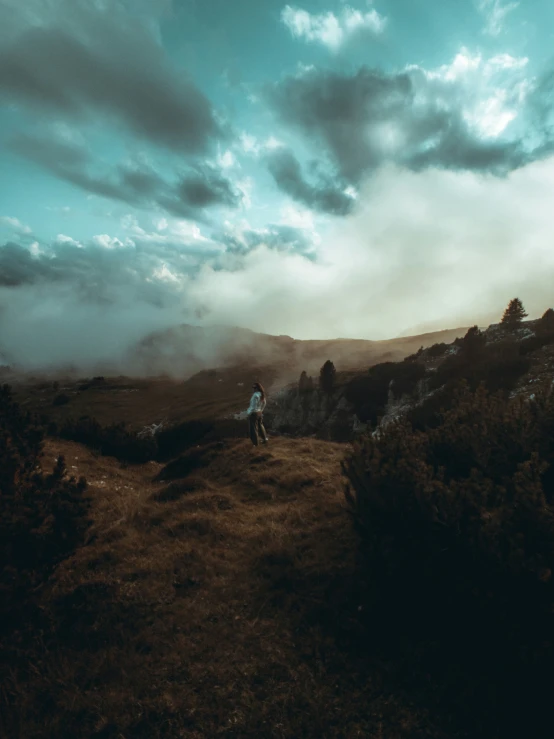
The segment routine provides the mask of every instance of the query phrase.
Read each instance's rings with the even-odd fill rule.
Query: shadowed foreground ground
[[[158,737],[447,737],[427,712],[390,683],[388,665],[360,655],[358,622],[359,580],[355,576],[355,542],[349,517],[344,511],[339,463],[346,447],[313,440],[273,439],[270,446],[255,450],[247,440],[235,440],[195,449],[167,467],[154,463],[129,469],[71,442],[48,440],[43,466],[47,467],[59,452],[65,454],[70,474],[87,476],[94,501],[90,542],[58,568],[43,601],[51,626],[38,640],[32,665],[15,670],[3,696],[12,706],[3,718],[4,735],[26,737],[79,737],[151,739]]]

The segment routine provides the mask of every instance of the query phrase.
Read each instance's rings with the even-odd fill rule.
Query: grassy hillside
[[[548,697],[551,693],[552,639],[554,494],[552,468],[553,399],[550,390],[554,358],[550,334],[509,340],[492,330],[489,343],[476,346],[466,337],[454,347],[440,345],[398,364],[384,364],[363,374],[370,384],[359,388],[361,400],[383,404],[392,378],[396,393],[409,392],[423,372],[441,381],[492,379],[494,388],[508,369],[509,382],[501,396],[452,389],[446,416],[431,404],[432,425],[400,420],[353,445],[273,436],[268,447],[254,449],[246,438],[245,423],[194,439],[194,422],[219,418],[246,405],[254,377],[273,387],[277,376],[249,366],[202,372],[184,382],[115,378],[53,387],[51,382],[17,388],[24,407],[46,411],[59,420],[87,412],[107,424],[125,417],[135,429],[166,418],[177,427],[161,434],[156,461],[130,466],[69,440],[47,438],[42,466],[60,490],[79,492],[67,475],[88,479],[86,539],[62,548],[68,557],[27,593],[33,603],[10,639],[0,633],[0,735],[27,739],[153,737],[374,737],[449,739],[503,739],[517,723],[519,735],[548,737]],[[66,504],[56,506],[56,517],[46,517],[50,497],[45,496],[43,523],[30,533],[39,553],[43,537],[62,544],[73,527]],[[33,510],[25,498],[20,521],[14,496],[14,520],[4,526],[20,525]],[[337,376],[344,389],[363,376],[355,369]],[[345,507],[344,486],[348,478],[356,520]],[[15,437],[8,420],[2,428],[9,445]],[[0,564],[4,588],[13,570]],[[525,401],[510,403],[506,396],[521,393]],[[25,472],[37,483],[34,461]],[[509,369],[526,361],[523,375]],[[3,547],[13,561],[15,548]],[[65,391],[67,402],[54,402]]]
[[[224,418],[247,407],[253,381],[260,380],[270,393],[288,383],[297,381],[302,369],[317,376],[324,361],[331,358],[339,371],[339,382],[345,382],[370,366],[386,361],[400,361],[421,347],[431,346],[437,341],[451,341],[464,334],[465,329],[454,329],[420,336],[374,342],[360,340],[296,341],[287,337],[273,337],[245,331],[249,342],[246,348],[239,343],[240,352],[248,353],[240,363],[214,369],[201,369],[185,380],[167,376],[138,377],[138,368],[142,366],[138,358],[134,377],[107,377],[101,383],[85,378],[79,380],[72,376],[46,378],[35,375],[7,375],[4,381],[12,383],[17,400],[27,409],[39,412],[58,422],[86,415],[96,419],[103,425],[123,422],[132,430],[139,430],[150,424],[163,422],[165,426],[201,419]],[[167,357],[188,350],[181,333],[172,331],[150,337],[144,350],[158,357],[167,371]],[[176,372],[180,360],[176,359],[172,367]],[[235,352],[236,348],[232,343],[228,351]],[[236,362],[237,353],[228,355]]]
[[[4,685],[0,723],[2,736],[33,738],[92,737],[275,737],[441,737],[440,721],[389,684],[387,665],[362,660],[357,643],[357,617],[361,586],[355,577],[356,560],[350,520],[343,509],[340,464],[344,448],[328,442],[279,440],[260,454],[242,439],[194,451],[166,467],[155,463],[126,469],[71,442],[47,441],[45,467],[59,452],[65,455],[70,473],[86,475],[93,497],[92,524],[87,545],[59,567],[43,598],[43,622],[33,648],[31,665],[22,660]]]

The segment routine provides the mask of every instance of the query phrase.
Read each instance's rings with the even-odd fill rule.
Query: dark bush
[[[44,432],[34,417],[22,411],[19,405],[13,400],[10,388],[5,385],[0,389],[0,624],[0,638],[8,632],[23,626],[35,609],[40,588],[59,561],[68,556],[83,539],[88,525],[87,513],[89,504],[85,479],[67,478],[64,459],[60,456],[52,474],[44,474],[40,465]]]
[[[164,461],[176,456],[184,450],[204,439],[209,433],[214,431],[214,423],[210,421],[200,420],[192,420],[162,430],[157,436],[158,453],[157,457],[160,461]],[[236,422],[232,422],[231,426],[236,427]]]
[[[422,431],[428,428],[435,428],[440,424],[443,411],[450,409],[454,401],[456,392],[459,387],[459,382],[455,381],[450,381],[427,397],[424,401],[412,407],[408,412],[406,417],[413,429]]]
[[[424,349],[422,345],[419,350],[415,353],[404,358],[403,362],[412,362],[416,361],[422,356]]]
[[[554,393],[538,392],[534,402],[510,401],[500,394],[490,395],[483,386],[473,393],[465,382],[435,428],[417,432],[405,421],[396,422],[356,443],[343,468],[348,480],[346,497],[352,507],[361,537],[363,560],[375,586],[372,628],[382,642],[405,650],[415,682],[435,680],[433,692],[476,723],[475,736],[505,736],[499,728],[502,719],[505,732],[514,718],[512,707],[517,705],[526,721],[527,737],[547,719],[552,679],[554,598]]]
[[[53,406],[59,406],[64,405],[70,402],[70,396],[64,393],[62,393],[55,396],[52,402]]]
[[[534,352],[542,348],[543,347],[554,343],[554,331],[551,333],[538,333],[538,334],[525,339],[520,342],[519,347],[520,355],[525,356]]]
[[[354,407],[356,414],[361,421],[375,424],[379,417],[383,415],[388,399],[389,387],[396,396],[414,392],[418,382],[425,376],[425,367],[417,363],[395,362],[386,362],[374,366],[370,368],[367,375],[354,378],[345,386],[345,397]]]
[[[530,369],[530,361],[519,355],[519,343],[511,341],[506,341],[481,349],[478,354],[465,351],[463,346],[457,353],[446,358],[440,365],[430,380],[429,387],[433,390],[453,381],[466,380],[472,389],[476,389],[482,381],[491,392],[499,390],[508,391],[512,390],[521,376]]]
[[[485,336],[479,329],[476,325],[469,329],[460,344],[461,352],[468,358],[473,360],[482,356],[485,350],[487,344]]]
[[[156,458],[158,450],[157,442],[155,437],[139,438],[136,433],[129,431],[124,423],[117,423],[104,427],[95,419],[87,416],[83,416],[78,419],[69,419],[58,427],[57,434],[63,438],[78,442],[97,450],[103,455],[112,456],[121,461],[136,464],[143,463],[152,459]]]
[[[441,356],[445,354],[449,347],[446,343],[436,343],[427,349],[427,356],[432,357],[436,357]]]

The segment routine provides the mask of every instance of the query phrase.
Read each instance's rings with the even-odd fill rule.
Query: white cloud
[[[288,5],[282,10],[281,20],[295,37],[322,44],[328,47],[331,51],[336,51],[355,34],[365,31],[377,35],[383,33],[388,20],[374,9],[364,12],[354,9],[347,5],[343,8],[342,13],[338,16],[331,12],[316,14],[312,14],[305,10]]]
[[[268,150],[274,150],[283,147],[285,144],[278,139],[271,135],[265,141],[262,146]]]
[[[506,93],[502,90],[497,90],[494,94],[476,105],[473,111],[466,113],[464,117],[468,123],[480,130],[481,134],[485,137],[498,137],[517,116],[517,112],[506,108]]]
[[[494,36],[498,36],[503,30],[505,21],[508,15],[519,7],[520,2],[508,2],[503,5],[502,0],[478,0],[478,8],[485,18],[485,25],[484,32],[489,35]]]
[[[19,234],[28,235],[32,233],[32,231],[30,227],[24,224],[18,219],[14,217],[4,216],[0,216],[0,224],[6,225]]]
[[[462,104],[464,118],[477,133],[484,138],[500,136],[521,111],[526,98],[533,86],[533,80],[526,77],[526,68],[530,59],[526,57],[517,57],[504,53],[485,59],[481,53],[471,53],[466,47],[462,47],[451,62],[429,71],[417,65],[407,65],[406,71],[418,70],[423,73],[427,81],[435,84],[429,90],[439,101],[443,92],[450,94],[454,86]]]
[[[491,74],[500,69],[502,70],[515,69],[522,69],[527,66],[529,61],[528,57],[514,57],[506,52],[495,56],[488,60],[485,70],[487,74]]]
[[[141,226],[134,215],[128,214],[121,219],[121,225],[129,235],[125,240],[125,245],[132,245],[136,242],[144,244],[161,245],[170,245],[182,248],[196,250],[200,245],[208,255],[215,252],[221,251],[221,247],[210,239],[203,235],[200,228],[195,222],[182,219],[175,219],[169,220],[165,217],[155,222],[156,231],[148,231]]]
[[[230,150],[226,150],[223,154],[218,155],[217,164],[223,169],[228,169],[233,167],[237,165],[235,157]]]
[[[96,245],[106,249],[114,249],[119,248],[130,247],[134,246],[134,242],[127,237],[123,243],[119,238],[110,236],[107,234],[102,234],[93,236],[93,241]]]
[[[62,234],[58,234],[56,238],[56,243],[61,244],[66,244],[74,246],[78,248],[82,248],[84,246],[80,242],[76,240],[69,236]]]
[[[165,262],[161,267],[153,271],[153,277],[158,280],[169,283],[178,284],[182,281],[180,277],[176,274],[170,270],[170,269]]]
[[[242,207],[247,210],[252,207],[252,200],[251,196],[254,188],[254,182],[251,177],[247,177],[234,183],[235,185],[240,192],[242,196]]]
[[[245,132],[243,132],[240,137],[240,142],[243,149],[245,153],[257,153],[258,149],[258,142],[255,136],[249,134]]]
[[[301,208],[291,204],[281,207],[280,223],[296,228],[314,230],[314,218],[313,214],[310,210]]]
[[[303,338],[352,337],[382,339],[405,333],[468,325],[485,325],[498,319],[511,297],[520,297],[531,317],[541,315],[547,307],[553,307],[554,253],[551,244],[554,216],[550,201],[554,185],[554,157],[522,167],[503,178],[432,169],[417,173],[386,166],[360,188],[355,212],[326,229],[313,261],[290,249],[269,248],[277,226],[255,230],[261,244],[252,250],[247,231],[253,230],[247,220],[235,227],[225,224],[245,245],[245,251],[225,264],[222,249],[210,251],[211,241],[196,254],[179,249],[142,249],[139,259],[119,248],[91,258],[96,293],[110,296],[109,304],[83,300],[81,283],[60,281],[17,288],[0,288],[0,302],[5,309],[2,332],[5,349],[19,361],[88,361],[103,358],[118,359],[118,353],[152,329],[196,321],[200,308],[208,323],[238,325],[260,331]],[[281,221],[305,226],[309,237],[311,220],[305,211],[284,208]],[[194,224],[169,222],[166,230],[182,230],[188,237],[197,233]],[[141,227],[128,217],[127,227]],[[199,270],[187,267],[204,262]]]
[[[215,270],[207,263],[185,290],[195,306],[198,301],[209,310],[210,322],[236,324],[271,333],[286,333],[299,338],[330,338],[340,336],[388,339],[412,327],[452,327],[497,321],[510,298],[520,296],[531,316],[538,316],[553,303],[551,287],[554,276],[554,254],[549,239],[554,227],[554,213],[549,205],[554,182],[554,157],[513,172],[506,178],[436,170],[414,173],[386,166],[360,191],[357,210],[324,235],[315,263],[293,253],[271,250],[262,245],[245,255],[241,271]]]
[[[273,135],[270,135],[263,141],[253,135],[243,132],[240,138],[240,144],[244,153],[249,154],[256,157],[265,152],[274,150],[285,146],[284,143]]]

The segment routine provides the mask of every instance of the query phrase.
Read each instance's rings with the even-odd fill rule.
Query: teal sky
[[[299,0],[299,4],[262,0],[0,0],[0,353],[30,364],[107,356],[151,330],[183,322],[234,323],[257,330],[306,338],[351,337],[386,338],[402,333],[493,320],[511,297],[519,294],[531,313],[540,314],[552,303],[551,195],[553,182],[554,4],[547,0],[351,0]]]

